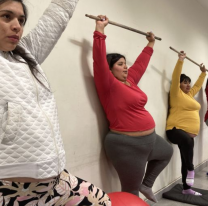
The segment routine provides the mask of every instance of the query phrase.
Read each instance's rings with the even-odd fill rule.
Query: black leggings
[[[183,186],[184,189],[190,189],[191,187],[186,184],[187,170],[191,171],[194,170],[193,159],[194,140],[189,134],[184,131],[180,129],[176,129],[175,127],[171,130],[167,130],[166,133],[168,138],[173,144],[177,144],[179,148],[180,152],[182,165],[181,169]]]

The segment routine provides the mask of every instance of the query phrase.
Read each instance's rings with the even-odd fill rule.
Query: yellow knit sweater
[[[206,75],[206,72],[202,72],[194,85],[191,89],[187,94],[183,92],[180,88],[180,77],[182,69],[183,63],[183,61],[178,60],[173,73],[172,76],[172,82],[170,90],[170,106],[169,115],[167,121],[166,130],[169,130],[176,126],[177,129],[181,129],[189,133],[195,134],[197,135],[199,131],[200,127],[200,124],[199,111],[201,107],[199,103],[193,98],[198,92],[201,88]]]

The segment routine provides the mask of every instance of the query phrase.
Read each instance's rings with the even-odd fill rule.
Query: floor
[[[208,167],[206,167],[195,175],[195,180],[194,187],[196,187],[202,189],[207,189],[208,191],[208,178],[207,174],[208,170]],[[193,205],[187,204],[179,202],[172,201],[167,199],[161,198],[158,203],[152,204],[150,205],[159,206],[195,206]]]

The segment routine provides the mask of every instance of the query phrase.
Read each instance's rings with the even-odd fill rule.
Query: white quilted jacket
[[[17,62],[6,53],[0,51],[0,179],[15,177],[28,177],[40,179],[55,176],[63,170],[65,166],[65,154],[62,141],[59,130],[56,105],[53,94],[37,82],[31,73],[29,68],[26,64]],[[38,78],[49,88],[43,72],[40,65],[48,55],[54,46],[64,30],[68,22],[72,15],[78,0],[53,0],[39,21],[37,26],[26,36],[22,38],[20,44],[31,57],[35,58],[38,64],[37,68],[42,75],[38,74]]]

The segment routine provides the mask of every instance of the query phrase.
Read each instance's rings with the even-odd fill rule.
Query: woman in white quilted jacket
[[[40,66],[51,51],[64,30],[75,9],[78,0],[53,0],[40,19],[36,27],[26,36],[22,38],[23,29],[27,19],[27,10],[22,0],[0,0],[0,206],[10,206],[35,205],[39,206],[48,205],[60,206],[89,205],[100,206],[98,205],[111,206],[109,198],[102,190],[87,182],[68,173],[65,169],[65,154],[62,141],[60,134],[55,101],[46,78]]]

